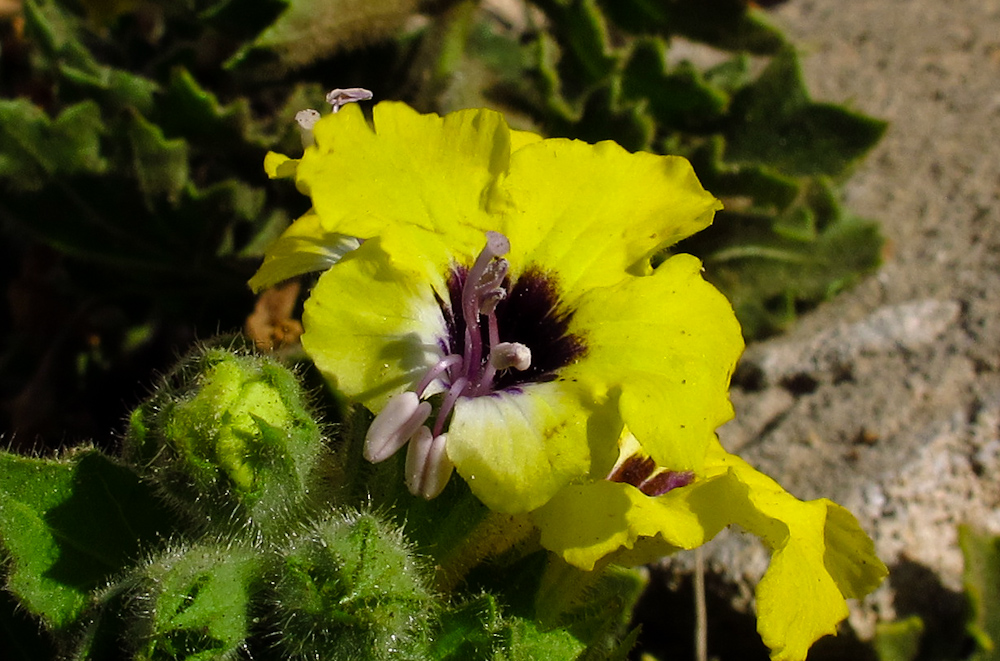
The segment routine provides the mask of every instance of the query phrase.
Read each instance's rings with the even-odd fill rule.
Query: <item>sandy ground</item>
[[[722,430],[723,441],[802,498],[829,497],[852,509],[876,541],[877,550],[893,571],[888,586],[854,611],[851,621],[859,635],[870,636],[875,620],[914,611],[913,596],[961,590],[962,558],[956,543],[956,527],[964,522],[1000,535],[1000,154],[1000,0],[792,0],[773,13],[774,19],[801,48],[808,85],[815,99],[841,102],[892,123],[886,137],[847,183],[847,204],[858,214],[880,220],[891,243],[887,262],[878,274],[802,319],[787,335],[750,348],[743,362],[761,370],[764,380],[733,390],[739,418]],[[709,560],[717,568],[738,566],[748,579],[756,578],[766,565],[761,549],[735,533],[715,542]],[[915,575],[926,585],[912,585]]]

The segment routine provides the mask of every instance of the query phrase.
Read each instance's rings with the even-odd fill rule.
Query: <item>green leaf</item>
[[[701,129],[721,119],[730,99],[723,91],[708,84],[703,76],[690,63],[684,63],[669,71],[666,59],[666,43],[657,39],[638,40],[622,75],[622,96],[634,102],[644,98],[648,100],[650,110],[662,130],[678,129],[691,130]]]
[[[723,90],[727,93],[731,94],[748,85],[751,81],[750,58],[743,54],[739,54],[706,70],[703,74],[706,82]]]
[[[65,628],[80,614],[89,602],[91,591],[122,570],[165,535],[173,531],[173,519],[136,475],[95,450],[84,450],[58,460],[31,458],[0,451],[0,543],[9,562],[8,587],[27,611],[39,617],[52,629]]]
[[[986,661],[1000,658],[1000,537],[978,532],[967,526],[960,526],[958,530],[959,543],[965,562],[963,581],[971,609],[967,629],[975,641],[980,652],[973,657],[978,661]]]
[[[601,4],[606,13],[619,25],[629,31],[640,34],[660,34],[666,36],[679,35],[727,50],[746,51],[763,55],[774,53],[785,43],[783,35],[767,21],[762,12],[752,8],[748,0],[669,0],[665,1],[647,0],[601,0]]]
[[[579,659],[589,661],[625,658],[635,639],[631,636],[623,636],[627,630],[633,610],[647,582],[633,569],[612,565],[602,570],[587,572],[575,568],[558,559],[552,559],[537,591],[538,617],[543,623],[556,624],[564,628],[586,647],[587,651]]]
[[[170,202],[175,203],[188,180],[188,150],[186,142],[182,139],[170,140],[164,138],[162,130],[157,126],[138,114],[133,114],[129,119],[126,130],[131,149],[132,163],[139,187],[148,204],[152,208],[155,198],[165,195]]]
[[[506,630],[506,643],[509,651],[508,658],[512,661],[534,661],[542,658],[548,661],[575,661],[587,647],[565,629],[543,630],[535,620],[513,617]]]
[[[272,24],[289,5],[289,0],[220,0],[201,12],[198,17],[201,22],[231,37],[242,39],[251,39]]]
[[[334,54],[338,50],[371,43],[391,37],[402,28],[406,19],[418,9],[418,0],[289,0],[287,9],[254,41],[252,48],[270,50],[276,53],[285,67],[299,68]]]
[[[470,659],[490,659],[496,661],[570,661],[578,659],[586,646],[563,628],[545,629],[532,619],[515,616],[503,617],[497,597],[485,592],[441,614],[430,649],[431,658],[437,661],[464,661]]]
[[[769,215],[782,213],[800,197],[805,184],[802,179],[783,174],[768,166],[759,164],[729,164],[722,160],[725,144],[721,136],[714,136],[688,155],[703,185],[715,195],[722,199],[728,210]]]
[[[81,18],[70,13],[57,3],[50,0],[24,0],[24,12],[26,32],[41,53],[45,66],[52,75],[89,96],[96,95],[102,104],[107,103],[119,110],[131,108],[144,113],[149,112],[153,104],[153,95],[157,87],[156,83],[145,78],[126,71],[100,64],[84,43],[84,29]]]
[[[503,629],[503,620],[495,597],[486,592],[446,611],[440,617],[437,630],[433,636],[430,648],[431,658],[441,661],[460,661],[466,659],[486,659],[495,658],[499,635]]]
[[[863,274],[871,271],[880,263],[883,241],[876,223],[859,218],[846,211],[836,200],[830,184],[822,180],[804,181],[795,202],[777,214],[763,213],[753,208],[719,212],[712,227],[677,245],[676,250],[696,254],[704,259],[707,278],[722,290],[733,304],[747,337],[760,337],[785,328],[801,310],[829,298],[852,284]]]
[[[439,601],[429,588],[430,569],[414,556],[408,542],[397,528],[368,513],[349,514],[341,511],[296,535],[290,535],[283,549],[267,618],[275,631],[274,642],[285,658],[308,659],[355,659],[359,661],[422,658]]]
[[[553,121],[548,128],[550,134],[556,136],[571,137],[591,142],[598,142],[602,140],[614,140],[630,151],[649,149],[657,126],[645,110],[645,103],[632,103],[622,102],[615,86],[606,84],[587,95],[580,112],[572,124],[557,121]]]
[[[92,101],[86,101],[67,107],[54,121],[41,109],[25,99],[0,100],[0,179],[10,188],[20,191],[39,191],[57,176],[81,173],[98,174],[106,169],[107,163],[100,154],[100,139],[105,131],[99,107]]]
[[[887,124],[836,105],[812,102],[804,85],[798,59],[791,48],[784,50],[775,57],[754,84],[744,89],[733,100],[731,126],[727,129],[726,160],[735,163],[764,163],[790,175],[819,175],[838,176],[873,147],[884,133]]]
[[[184,136],[195,150],[217,153],[235,158],[261,159],[266,145],[262,136],[257,135],[248,101],[242,97],[223,107],[212,92],[204,88],[186,68],[178,67],[171,71],[169,82],[158,99],[154,119],[167,136]],[[226,153],[237,149],[236,155]]]
[[[563,55],[559,62],[560,76],[563,82],[578,85],[581,89],[571,90],[570,95],[603,82],[617,67],[620,55],[610,44],[606,22],[595,0],[543,0],[536,3],[545,11],[550,21],[551,29],[563,48]]]
[[[877,624],[873,645],[880,661],[915,661],[920,650],[920,645],[924,632],[924,625],[922,620],[917,614],[901,620]]]

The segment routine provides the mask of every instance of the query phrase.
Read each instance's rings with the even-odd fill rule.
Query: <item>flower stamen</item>
[[[433,499],[442,492],[449,480],[454,467],[446,452],[447,434],[433,435],[425,425],[417,431],[408,446],[405,471],[405,481],[410,492],[427,500]]]
[[[463,359],[461,355],[455,354],[450,354],[442,359],[427,372],[418,384],[415,390],[418,397],[423,397],[425,391],[435,379],[447,372],[449,376],[453,376],[453,368],[461,369]]]
[[[415,392],[407,391],[392,397],[380,413],[375,417],[366,434],[364,449],[364,458],[373,463],[378,463],[390,457],[406,443],[430,416],[432,408],[429,402],[421,401]]]
[[[442,433],[445,421],[453,408],[458,399],[465,391],[469,383],[468,379],[463,376],[456,379],[446,394],[443,400],[434,425],[434,435],[436,436]]]
[[[369,90],[362,88],[337,88],[330,91],[326,96],[327,103],[331,104],[331,112],[334,114],[338,113],[341,108],[349,103],[371,100],[374,94]]]
[[[304,109],[296,113],[295,120],[299,127],[303,150],[315,144],[315,138],[313,132],[314,125],[321,119],[320,113],[314,109]]]
[[[466,327],[465,342],[466,349],[465,374],[468,379],[478,385],[482,368],[483,349],[479,318],[482,312],[484,297],[494,298],[500,289],[509,267],[505,260],[500,259],[510,251],[510,242],[505,236],[497,232],[488,231],[486,244],[468,273],[462,291],[462,312]],[[490,310],[489,316],[494,318],[495,302],[488,306]],[[493,267],[494,260],[504,263]]]

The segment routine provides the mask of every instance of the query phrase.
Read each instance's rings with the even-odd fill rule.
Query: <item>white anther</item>
[[[303,131],[312,131],[314,125],[318,122],[321,117],[319,111],[312,109],[305,109],[296,113],[295,120]]]
[[[443,491],[449,480],[454,467],[446,452],[447,432],[434,437],[428,427],[424,426],[418,429],[411,439],[407,452],[405,471],[405,479],[407,487],[412,494],[428,500],[435,498]]]
[[[484,315],[489,315],[493,314],[498,303],[506,298],[507,294],[505,290],[499,288],[489,292],[488,294],[484,295],[480,303],[480,312]]]
[[[523,344],[516,342],[501,342],[494,346],[490,353],[489,360],[491,365],[498,371],[504,369],[513,368],[519,371],[523,371],[529,368],[531,364],[531,352],[530,348]]]
[[[372,463],[378,463],[390,457],[404,445],[430,415],[432,408],[429,402],[421,402],[415,392],[407,391],[394,396],[374,419],[366,435],[364,449],[364,457]]]
[[[302,144],[304,149],[315,144],[315,139],[313,133],[313,128],[319,120],[321,116],[317,110],[313,109],[305,109],[296,113],[295,120],[298,124],[300,129]]]
[[[510,251],[511,247],[509,239],[504,235],[498,232],[492,231],[486,231],[487,242],[484,251],[487,251],[494,256],[499,257],[505,255]]]
[[[508,260],[500,258],[496,258],[486,266],[478,284],[479,287],[484,288],[491,289],[499,287],[509,272],[509,264]]]
[[[341,108],[349,103],[370,100],[373,96],[372,92],[363,88],[348,88],[342,89],[338,88],[329,92],[326,96],[326,101],[332,105],[332,113],[337,114]]]

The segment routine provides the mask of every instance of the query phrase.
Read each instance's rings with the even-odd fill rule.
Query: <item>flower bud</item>
[[[300,386],[291,371],[267,357],[211,348],[192,355],[164,380],[157,392],[133,413],[125,442],[125,456],[142,474],[153,481],[167,500],[208,525],[249,523],[263,529],[284,518],[304,501],[323,451],[319,427],[307,410]]]
[[[400,531],[367,512],[348,516],[335,516],[320,523],[311,531],[294,536],[281,553],[283,560],[275,585],[272,629],[278,631],[277,642],[280,658],[293,660],[372,661],[425,658],[426,637],[433,623],[434,599],[428,587],[429,570],[415,560]]]
[[[130,587],[129,633],[124,642],[133,649],[130,657],[139,660],[168,659],[217,659],[241,657],[251,630],[253,597],[260,591],[262,557],[251,548],[222,542],[216,544],[204,543],[169,550],[149,563]]]

